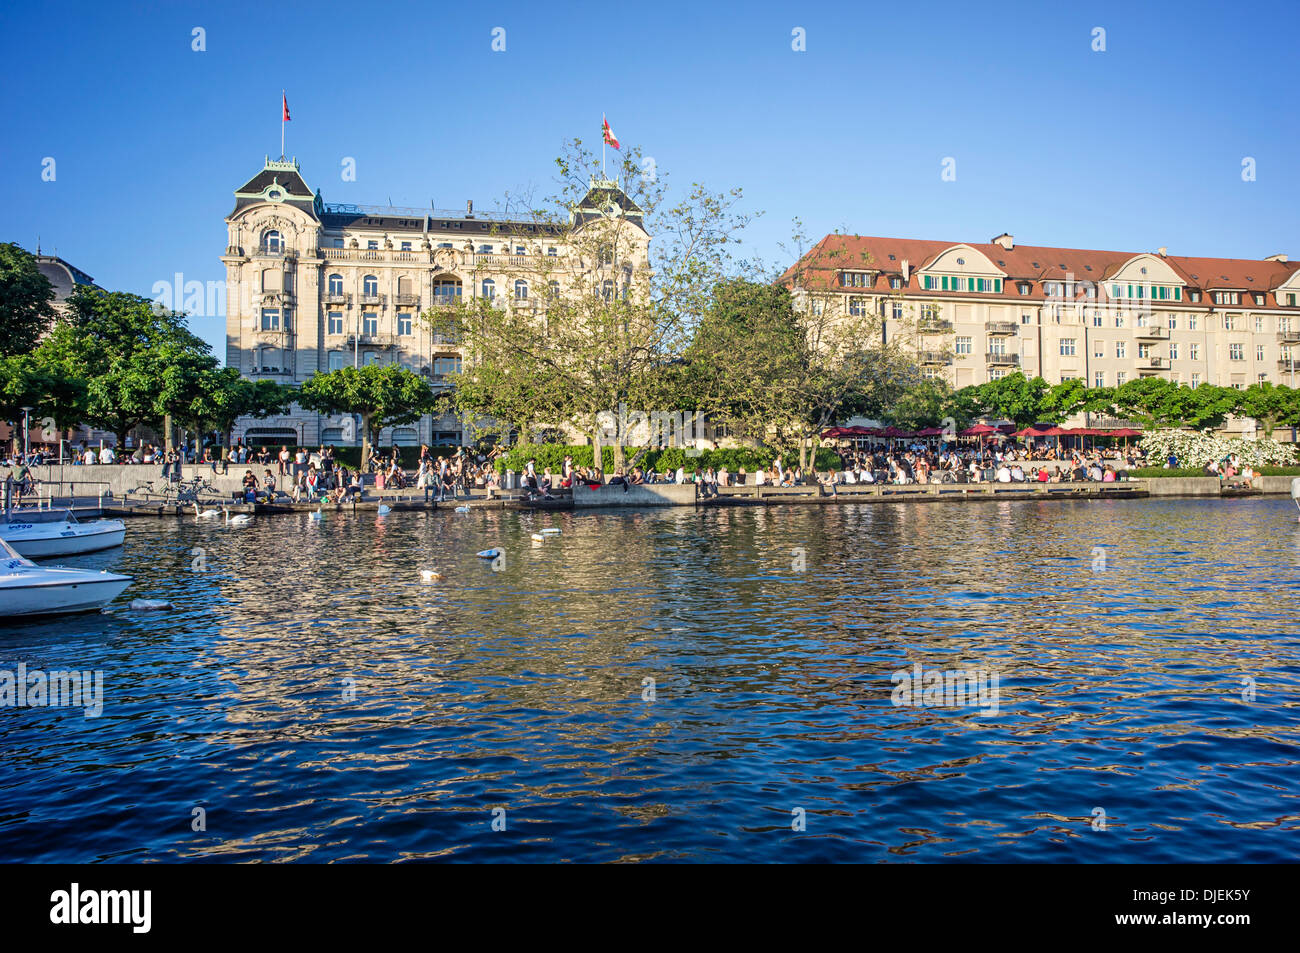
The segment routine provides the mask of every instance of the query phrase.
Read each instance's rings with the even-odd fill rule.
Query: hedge
[[[1130,478],[1190,477],[1203,477],[1209,475],[1203,469],[1191,468],[1178,468],[1146,467],[1132,469],[1128,471]],[[1270,476],[1300,476],[1300,467],[1261,466],[1255,469],[1257,475]]]
[[[770,448],[738,447],[703,451],[690,457],[684,448],[671,448],[649,451],[643,454],[636,465],[659,472],[684,467],[688,470],[727,467],[729,471],[736,472],[743,467],[748,473],[771,464],[777,454]],[[572,456],[576,467],[592,467],[594,459],[594,449],[591,445],[519,444],[496,461],[496,469],[521,471],[529,459],[534,459],[538,472],[548,467],[554,472],[561,472],[565,456]],[[825,448],[816,450],[815,466],[820,470],[839,468],[841,464],[838,454]],[[612,472],[614,464],[614,447],[602,446],[602,469],[607,473]],[[783,456],[783,465],[792,467],[798,464],[798,453],[788,453]],[[625,461],[630,463],[640,448],[624,447]]]

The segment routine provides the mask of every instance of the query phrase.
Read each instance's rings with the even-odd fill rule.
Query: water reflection
[[[584,514],[487,512],[263,518],[242,529],[191,522],[137,521],[125,550],[82,560],[138,575],[135,596],[170,598],[178,608],[162,615],[111,614],[0,628],[0,664],[105,670],[106,714],[92,721],[69,709],[0,709],[0,858],[49,861],[99,859],[341,860],[504,859],[535,860],[1281,860],[1295,857],[1297,728],[1294,605],[1300,574],[1300,529],[1286,499],[1208,503],[1191,500],[992,502]],[[890,674],[918,662],[937,669],[980,667],[1001,673],[1000,711],[892,706]],[[503,572],[474,554],[493,545],[507,550]],[[492,831],[492,808],[506,807],[507,831]],[[208,830],[191,830],[193,807],[208,811]],[[792,809],[806,810],[807,832],[791,832]],[[529,535],[549,525],[563,534],[536,545]],[[1099,805],[1109,820],[1105,833],[1090,826]],[[1107,551],[1105,572],[1092,570],[1096,546]],[[1255,701],[1243,699],[1242,677],[1254,678]],[[208,571],[190,571],[198,547]],[[445,578],[424,584],[426,567]]]

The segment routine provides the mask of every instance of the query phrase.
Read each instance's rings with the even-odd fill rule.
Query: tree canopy
[[[0,248],[0,357],[29,353],[35,348],[42,334],[47,331],[56,315],[52,303],[55,297],[54,289],[48,280],[39,270],[33,255],[14,243],[1,243]]]

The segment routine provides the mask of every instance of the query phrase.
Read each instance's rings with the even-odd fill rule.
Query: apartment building
[[[905,337],[929,376],[942,377],[957,388],[992,380],[1018,370],[1054,383],[1077,378],[1092,386],[1116,386],[1139,377],[1160,376],[1191,387],[1204,383],[1242,388],[1263,380],[1295,387],[1300,363],[1300,265],[1279,254],[1262,260],[1173,256],[1164,247],[1150,254],[1019,245],[1005,232],[983,244],[830,234],[783,276],[806,306],[834,308],[849,316],[869,309],[883,318],[885,337]]]
[[[316,372],[375,363],[393,363],[425,376],[436,387],[445,386],[464,358],[457,340],[420,317],[466,298],[487,298],[498,306],[544,313],[547,299],[573,290],[563,276],[575,236],[597,221],[621,243],[617,258],[601,249],[598,266],[606,268],[607,293],[627,293],[634,271],[647,267],[649,238],[639,209],[613,181],[592,180],[587,195],[572,212],[568,226],[476,213],[470,201],[464,211],[330,204],[308,186],[296,160],[270,160],[235,192],[235,208],[226,219],[227,321],[226,364],[248,376],[298,385]],[[355,420],[345,416],[328,417],[294,407],[290,415],[263,420],[241,419],[233,435],[248,442],[345,445],[360,441]],[[458,444],[467,440],[463,421],[449,416],[382,431],[379,445]]]

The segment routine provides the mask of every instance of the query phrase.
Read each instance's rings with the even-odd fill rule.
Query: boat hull
[[[78,573],[75,578],[52,580],[39,578],[35,575],[5,578],[0,577],[0,619],[86,612],[98,610],[122,593],[131,584],[132,578],[109,573],[96,574]]]
[[[34,559],[81,555],[123,545],[125,529],[121,520],[103,520],[86,523],[18,523],[0,524],[0,536],[24,558]]]

